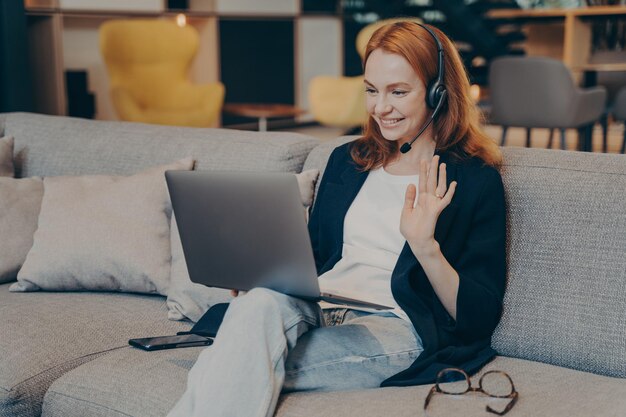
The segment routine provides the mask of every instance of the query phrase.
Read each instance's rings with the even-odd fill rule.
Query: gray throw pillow
[[[37,228],[37,222],[43,194],[43,182],[41,178],[33,177],[24,179],[0,178],[0,283],[14,281],[20,268],[24,262],[33,243],[33,235]]]
[[[169,320],[182,320],[186,318],[196,323],[212,305],[224,302],[229,302],[232,298],[229,291],[224,289],[209,287],[191,282],[189,277],[178,230],[174,216],[172,216],[171,239],[172,260],[171,265],[171,281],[167,301]],[[296,175],[301,195],[302,202],[305,207],[309,207],[312,203],[316,180],[319,174],[319,170],[309,170]]]
[[[13,177],[14,175],[13,153],[14,147],[14,138],[9,136],[0,138],[0,177]]]
[[[95,175],[75,177],[52,177],[44,179],[44,194],[33,245],[18,275],[18,282],[11,286],[10,291],[64,290],[93,290],[167,294],[170,277],[170,227],[171,207],[165,181],[164,172],[168,170],[190,170],[193,166],[193,159],[187,158],[171,164],[157,167],[129,177]]]

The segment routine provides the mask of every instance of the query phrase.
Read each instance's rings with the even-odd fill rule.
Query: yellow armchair
[[[350,128],[364,124],[367,119],[367,113],[365,104],[364,81],[364,76],[348,77],[317,76],[310,81],[309,88],[309,100],[311,111],[316,121],[327,126]]]
[[[188,78],[189,67],[198,49],[198,34],[192,26],[179,27],[176,23],[166,20],[144,19],[112,20],[104,23],[100,28],[100,46],[110,80],[112,101],[121,120],[159,124],[201,127],[216,126],[224,99],[224,86],[219,82],[201,85],[191,83]]]

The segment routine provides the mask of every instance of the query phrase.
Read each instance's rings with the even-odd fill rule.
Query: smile
[[[395,125],[405,119],[403,118],[396,118],[394,119],[379,119],[382,126],[383,125],[385,127],[390,127]]]

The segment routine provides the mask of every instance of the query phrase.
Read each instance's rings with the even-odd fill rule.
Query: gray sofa
[[[510,374],[521,397],[509,416],[626,416],[626,156],[513,148],[505,148],[502,172],[506,192],[508,216],[508,280],[503,316],[491,342],[500,355],[484,369],[501,369]],[[191,323],[168,321],[164,297],[121,293],[67,292],[9,293],[9,284],[0,285],[0,416],[164,416],[185,389],[186,376],[202,347],[147,353],[127,346],[128,338],[173,333],[191,328]],[[197,169],[233,169],[289,171],[323,167],[334,146],[354,138],[340,138],[326,143],[299,134],[280,132],[259,133],[217,129],[178,128],[115,122],[102,122],[20,113],[0,114],[0,133],[14,136],[17,175],[21,177],[104,173],[126,174],[192,154],[197,161]],[[314,392],[283,395],[276,416],[420,416],[429,386],[328,393]],[[488,415],[484,408],[488,400],[478,395],[455,397],[437,395],[431,404],[429,415]]]

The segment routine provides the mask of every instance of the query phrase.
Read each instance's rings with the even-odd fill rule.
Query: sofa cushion
[[[141,173],[127,177],[94,175],[69,177],[50,177],[44,179],[44,194],[33,245],[18,275],[18,282],[11,287],[11,291],[64,290],[93,290],[167,294],[170,278],[170,228],[171,208],[164,175],[166,170],[190,170],[193,166],[193,159],[187,158],[173,163],[152,168]]]
[[[626,197],[626,162],[623,155],[578,153],[537,149],[505,148],[502,172],[508,210],[508,282],[505,294],[503,315],[492,340],[492,345],[500,354],[544,362],[610,376],[626,377]]]
[[[0,116],[0,123],[4,123],[4,134],[15,136],[15,157],[16,173],[19,177],[99,174],[129,175],[146,168],[191,155],[196,161],[196,170],[227,170],[237,166],[238,170],[299,172],[308,153],[319,143],[318,139],[292,132],[252,132],[224,129],[177,127],[113,121],[99,121],[25,113],[7,113]]]
[[[355,140],[359,136],[344,136],[333,140],[322,143],[311,151],[305,160],[303,170],[307,170],[316,169],[320,171],[320,175],[316,185],[315,195],[317,195],[317,191],[319,187],[328,159],[334,148],[350,141]]]
[[[13,155],[14,143],[14,139],[11,137],[0,137],[0,177],[13,177],[14,175]]]
[[[320,171],[320,180],[332,151],[337,147],[343,144],[359,138],[359,136],[343,136],[330,141],[326,141],[313,149],[306,158],[303,169],[305,170],[316,169]]]
[[[172,322],[165,319],[167,310],[164,297],[135,295],[115,293],[9,293],[8,284],[0,285],[0,315],[2,322],[0,341],[0,416],[39,416],[44,394],[51,383],[65,372],[112,350],[128,346],[128,339],[156,335],[166,335],[189,329],[190,324],[182,322]]]
[[[14,281],[20,268],[24,262],[33,243],[33,236],[37,228],[39,214],[43,192],[43,182],[40,177],[18,179],[10,178],[0,178],[0,283]]]
[[[592,416],[621,416],[626,408],[626,380],[602,376],[530,361],[503,357],[498,357],[471,379],[473,386],[477,386],[481,374],[490,370],[502,370],[510,375],[519,394],[519,401],[506,416],[510,417],[523,416],[549,416],[553,417]],[[423,416],[423,404],[430,386],[407,388],[390,388],[371,390],[365,392],[303,393],[292,394],[283,398],[277,415],[295,417],[327,415],[380,416],[408,417]],[[488,403],[496,410],[503,410],[509,400],[491,400],[479,394],[467,394],[459,397],[436,394],[432,399],[428,409],[428,417],[472,416],[481,417],[492,415],[484,410]]]
[[[69,372],[54,382],[44,399],[43,417],[97,416],[102,417],[141,416],[165,416],[185,390],[187,372],[203,348],[189,348],[155,352],[146,352],[129,347],[111,352]],[[518,403],[508,415],[514,416],[544,415],[557,416],[618,415],[626,408],[626,381],[518,359],[499,357],[482,371],[500,369],[510,374],[520,395]],[[308,417],[329,415],[352,416],[422,416],[423,401],[431,386],[418,387],[373,389],[361,391],[321,393],[315,392],[289,394],[282,396],[276,415]],[[431,401],[429,416],[485,416],[486,399],[477,395],[469,395],[459,398],[438,395]],[[497,399],[492,406],[504,408],[505,402]],[[477,384],[479,380],[475,376],[472,381]],[[232,416],[237,416],[237,410],[233,410]],[[245,402],[245,392],[241,398]]]

